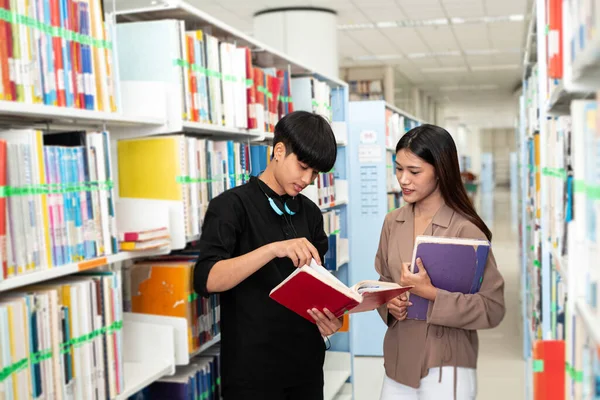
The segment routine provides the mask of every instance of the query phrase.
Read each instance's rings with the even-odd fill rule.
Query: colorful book
[[[451,292],[457,292],[467,294],[477,293],[480,288],[486,263],[490,249],[490,242],[486,240],[424,236],[416,236],[411,268],[414,273],[419,272],[415,259],[420,258],[431,280],[434,287]],[[408,307],[407,319],[427,320],[428,300],[414,294],[410,294],[410,299],[412,306]]]
[[[274,300],[312,322],[315,320],[306,312],[314,307],[320,311],[326,308],[338,318],[346,313],[355,313],[371,311],[410,290],[413,286],[403,287],[395,283],[365,280],[349,288],[326,269],[316,263],[313,258],[311,263],[295,270],[289,277],[271,291],[270,297]]]

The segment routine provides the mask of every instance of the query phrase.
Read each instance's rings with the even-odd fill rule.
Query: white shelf
[[[600,48],[600,34],[596,33],[596,37],[586,42],[586,48],[577,55],[572,65],[572,80],[574,85],[584,87],[587,89],[592,90],[600,89],[600,52],[598,51]]]
[[[170,250],[169,248],[135,252],[120,252],[116,254],[83,261],[78,263],[74,263],[53,267],[49,269],[40,271],[35,271],[4,280],[0,284],[0,292],[3,292],[30,285],[49,280],[58,278],[110,264],[140,258],[158,255],[168,254]]]
[[[25,125],[32,123],[44,124],[48,123],[57,124],[65,124],[79,126],[98,126],[106,125],[108,128],[118,126],[159,126],[165,123],[163,119],[138,118],[117,113],[93,111],[74,108],[52,106],[41,104],[31,104],[19,102],[7,101],[0,101],[0,120],[12,121],[16,124]]]
[[[338,394],[334,399],[337,400],[352,400],[353,398],[353,388],[351,383],[346,383],[342,388]]]
[[[424,121],[405,111],[396,107],[396,106],[386,102],[385,104],[387,108],[407,118],[417,122],[421,124],[422,124],[426,123]]]
[[[341,391],[345,386],[348,379],[351,375],[351,354],[346,352],[327,351],[324,366],[324,400],[333,400]]]
[[[200,240],[201,236],[201,234],[197,234],[199,235],[195,235],[187,237],[186,238],[186,242],[189,243],[194,242]]]
[[[193,352],[190,356],[190,358],[196,357],[216,344],[220,342],[221,338],[221,334],[217,334],[214,338],[207,342],[202,345],[201,346],[197,351]]]
[[[581,317],[584,323],[586,329],[588,333],[596,344],[596,345],[600,346],[600,318],[596,317],[591,309],[584,299],[578,298],[575,303],[577,311]]]
[[[349,263],[349,257],[347,257],[349,256],[345,257],[338,262],[337,269],[338,269],[342,266],[348,263]]]
[[[168,375],[172,372],[173,365],[167,361],[161,362],[160,361],[150,362],[124,362],[124,373],[125,387],[123,392],[117,396],[117,400],[125,400],[130,396],[143,389],[164,376]]]
[[[571,92],[567,91],[564,87],[564,83],[561,81],[559,85],[555,87],[548,102],[547,107],[547,113],[555,115],[570,115],[570,106],[572,101],[578,99],[584,99],[593,97],[595,95],[592,93],[587,93]]]
[[[324,400],[331,400],[335,399],[338,394],[347,381],[351,374],[349,366],[347,370],[329,370],[324,371]]]
[[[320,206],[319,206],[322,211],[331,209],[342,206],[348,204],[348,200],[346,199],[340,199],[342,200],[338,200],[328,205]]]
[[[105,4],[107,10],[116,9],[117,22],[145,21],[170,19],[183,20],[191,26],[209,26],[212,34],[217,37],[235,43],[239,46],[246,46],[253,50],[254,61],[255,65],[263,67],[273,67],[290,71],[292,75],[314,75],[319,79],[325,81],[332,87],[347,86],[347,83],[337,78],[318,74],[315,70],[304,65],[275,49],[264,44],[202,11],[181,0],[145,0],[134,2],[129,2],[113,0],[108,0]]]
[[[223,136],[229,137],[260,138],[266,137],[267,133],[261,131],[227,127],[223,126],[209,124],[189,121],[183,121],[182,124],[183,130],[187,133],[191,133],[224,137]]]

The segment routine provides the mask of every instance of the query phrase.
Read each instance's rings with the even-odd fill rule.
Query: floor
[[[505,292],[506,314],[502,323],[496,329],[479,331],[480,345],[480,353],[478,363],[478,399],[485,400],[520,400],[525,398],[525,365],[522,355],[522,329],[520,309],[520,284],[517,217],[515,200],[508,189],[497,188],[494,193],[480,196],[476,202],[478,212],[492,230],[494,254],[499,268],[505,280]],[[381,358],[357,357],[354,364],[355,400],[378,400],[384,374],[383,369],[383,362]]]

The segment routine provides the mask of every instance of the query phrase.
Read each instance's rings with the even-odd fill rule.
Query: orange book
[[[131,300],[132,312],[139,313],[166,316],[181,317],[186,319],[188,323],[188,347],[190,352],[196,350],[198,341],[196,333],[195,302],[192,277],[194,262],[153,262],[149,261],[137,263],[132,266],[130,274],[131,289]]]
[[[189,67],[187,70],[188,74],[187,79],[189,80],[189,84],[190,92],[188,96],[190,100],[191,117],[190,120],[195,121],[199,121],[199,108],[198,104],[197,79],[197,71],[194,69],[196,61],[195,60],[195,54],[193,33],[187,33],[185,37],[186,41],[188,62]]]
[[[362,281],[350,288],[340,281],[329,271],[319,265],[313,260],[310,264],[297,269],[286,279],[271,291],[270,297],[274,300],[308,320],[314,322],[313,318],[308,314],[307,310],[315,308],[321,311],[326,308],[338,318],[347,313],[355,313],[371,311],[410,290],[413,286],[403,287],[397,284],[370,280]]]

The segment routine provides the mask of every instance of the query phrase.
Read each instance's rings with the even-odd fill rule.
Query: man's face
[[[285,192],[287,194],[291,196],[297,196],[303,189],[314,181],[318,174],[318,171],[299,161],[297,157],[294,153],[281,157],[277,157],[277,161],[271,161],[278,163],[276,170],[276,178],[279,184]]]

